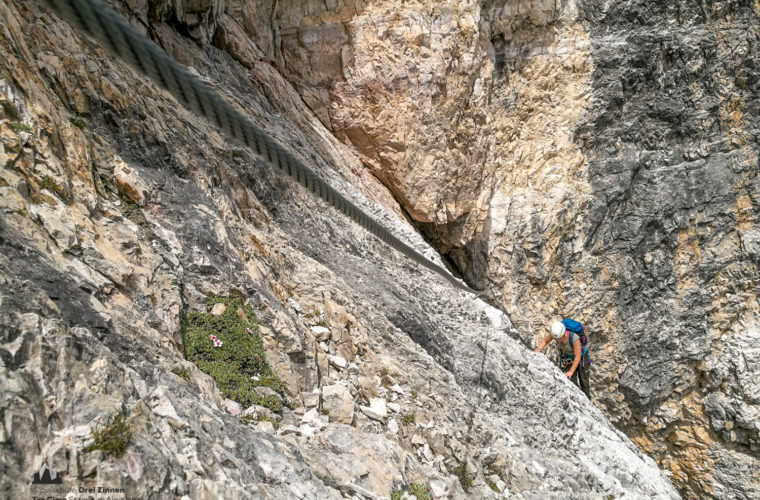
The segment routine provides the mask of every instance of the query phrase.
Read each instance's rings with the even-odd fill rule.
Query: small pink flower
[[[214,316],[215,315],[213,311],[211,311],[208,313],[212,316]]]
[[[251,329],[250,328],[246,328],[246,332],[250,334],[252,333]]]

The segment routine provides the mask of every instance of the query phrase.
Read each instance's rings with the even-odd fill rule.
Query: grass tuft
[[[84,129],[86,126],[85,122],[82,121],[74,117],[69,117],[68,120],[71,124],[80,129]]]
[[[105,426],[102,430],[98,430],[91,426],[91,431],[94,442],[90,445],[84,448],[83,452],[88,453],[96,450],[100,450],[115,457],[119,457],[124,451],[130,440],[132,433],[130,425],[123,412],[118,412]]]
[[[467,493],[471,489],[473,485],[473,481],[472,477],[468,474],[467,469],[466,463],[463,463],[454,469],[454,474],[458,479],[463,489]]]
[[[402,418],[402,423],[406,424],[407,425],[411,425],[416,423],[416,416],[415,412],[410,412],[405,414]]]
[[[31,132],[31,127],[23,123],[19,122],[12,122],[8,124],[11,129],[16,132]]]
[[[428,488],[421,484],[417,483],[411,483],[407,493],[417,498],[417,500],[433,500],[433,497],[430,492]],[[397,489],[392,491],[391,496],[390,495],[391,500],[400,500],[402,497],[405,491]]]

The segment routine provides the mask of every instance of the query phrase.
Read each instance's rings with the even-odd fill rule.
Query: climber
[[[565,371],[565,376],[577,385],[590,400],[589,374],[590,356],[586,347],[587,341],[584,327],[578,322],[568,318],[551,324],[551,333],[544,338],[534,352],[540,353],[552,340],[557,341],[560,357],[559,367]]]

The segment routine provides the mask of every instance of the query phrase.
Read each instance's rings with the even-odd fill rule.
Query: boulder
[[[330,331],[328,328],[321,326],[312,326],[310,329],[313,334],[318,341],[324,341],[330,338]]]
[[[370,401],[370,406],[360,406],[360,410],[366,415],[371,418],[375,420],[382,421],[387,417],[387,409],[386,400],[379,398],[372,398]]]
[[[322,388],[322,409],[328,415],[330,422],[337,422],[347,424],[351,424],[353,420],[354,410],[354,400],[348,388],[342,385],[329,385]]]

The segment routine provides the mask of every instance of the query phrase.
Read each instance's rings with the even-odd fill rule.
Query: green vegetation
[[[465,492],[469,492],[469,491],[473,484],[473,481],[467,471],[467,467],[466,463],[463,463],[454,469],[454,475],[458,478],[460,483],[462,487]]]
[[[402,423],[409,425],[416,423],[416,416],[415,412],[409,412],[402,417]]]
[[[84,129],[86,125],[84,122],[74,117],[69,117],[68,120],[71,124],[80,129]]]
[[[100,450],[115,457],[119,457],[124,451],[131,437],[132,433],[130,425],[127,421],[123,412],[119,412],[116,416],[107,423],[103,430],[97,430],[91,426],[91,431],[94,442],[82,450],[86,453],[96,450]]]
[[[65,199],[65,192],[62,186],[58,185],[52,177],[45,175],[41,182],[41,188],[46,189],[52,193],[57,194],[61,199]]]
[[[23,123],[17,122],[11,122],[7,125],[14,131],[18,133],[19,132],[31,132],[31,127]]]
[[[424,485],[416,483],[412,483],[410,486],[409,493],[414,496],[419,500],[431,500],[432,497],[429,491]]]
[[[256,386],[268,386],[282,395],[283,390],[282,383],[272,371],[266,360],[261,338],[256,324],[254,311],[238,297],[223,297],[211,295],[207,300],[205,312],[190,312],[182,318],[181,331],[186,358],[194,363],[203,371],[213,377],[223,396],[247,406],[255,404],[266,407],[273,411],[279,412],[282,408],[281,400],[275,396],[262,396],[255,391]],[[224,313],[216,317],[209,312],[216,303],[224,303],[227,307]],[[253,376],[258,377],[256,381],[252,380]]]
[[[41,187],[47,189],[52,192],[56,192],[60,189],[52,178],[48,176],[44,176],[41,183]]]
[[[497,487],[495,483],[494,483],[487,477],[484,478],[487,485],[495,492],[499,493],[498,487]]]
[[[409,488],[408,493],[414,496],[419,500],[432,500],[433,498],[429,490],[424,485],[416,483],[412,483]],[[391,494],[391,500],[400,500],[404,492],[403,490],[394,490]]]

